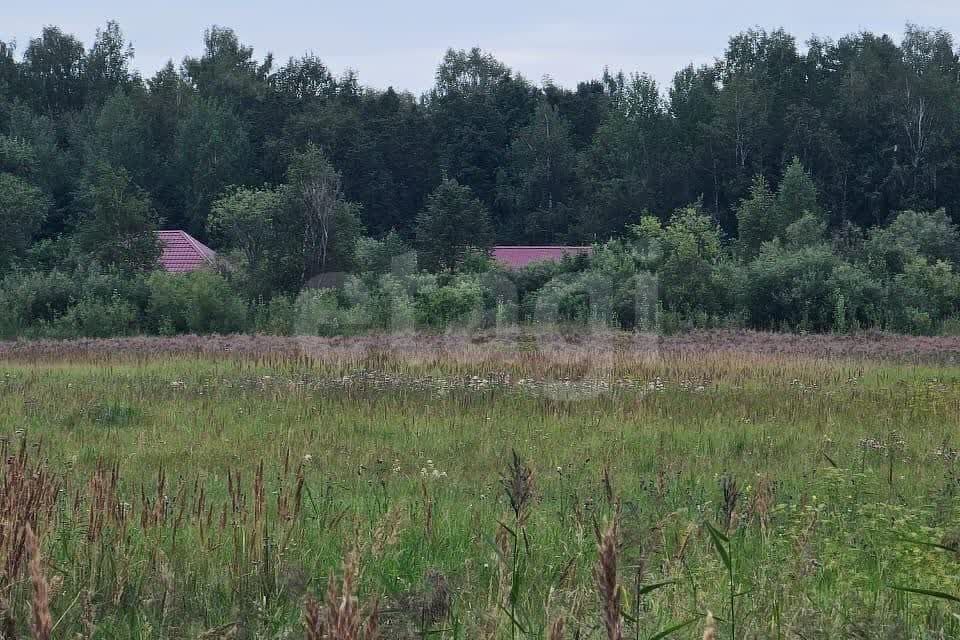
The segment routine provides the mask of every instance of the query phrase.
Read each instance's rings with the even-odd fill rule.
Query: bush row
[[[155,334],[258,332],[287,335],[347,335],[371,332],[464,329],[531,324],[555,326],[604,327],[670,332],[688,328],[745,327],[776,330],[844,333],[867,328],[915,334],[956,333],[960,328],[960,276],[955,267],[960,250],[960,233],[942,211],[926,213],[904,212],[887,228],[827,236],[822,226],[803,218],[749,252],[724,240],[712,220],[694,206],[676,212],[666,223],[645,217],[622,237],[594,247],[593,255],[534,264],[517,271],[503,270],[482,253],[468,254],[455,269],[430,273],[418,268],[416,254],[395,237],[361,240],[357,250],[358,272],[323,280],[325,287],[278,293],[269,299],[250,299],[249,276],[240,264],[220,272],[200,271],[188,274],[141,273],[104,268],[90,262],[62,268],[10,271],[0,281],[0,338],[60,338]]]

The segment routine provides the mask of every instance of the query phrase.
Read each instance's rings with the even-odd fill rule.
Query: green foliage
[[[39,37],[31,39],[24,52],[21,68],[25,88],[30,92],[32,105],[38,112],[55,114],[78,109],[83,105],[86,87],[82,75],[85,53],[83,44],[74,37],[65,33],[56,26],[46,26]]]
[[[648,212],[664,206],[681,206],[684,202],[675,202],[667,194],[669,173],[663,170],[672,146],[669,117],[655,81],[647,75],[633,75],[627,83],[621,76],[621,85],[615,97],[615,106],[598,129],[593,143],[582,156],[579,167],[583,188],[586,194],[574,228],[577,237],[590,241],[604,241],[619,233],[625,225],[635,221]]]
[[[43,337],[52,334],[58,337],[78,337],[84,335],[108,335],[115,330],[121,335],[134,332],[146,299],[146,293],[141,277],[106,269],[96,264],[88,264],[75,270],[13,271],[0,280],[0,337],[9,338],[20,336]],[[137,311],[131,318],[131,309]],[[102,328],[96,328],[102,319]]]
[[[597,329],[618,326],[620,320],[618,312],[624,310],[619,308],[615,300],[616,289],[612,280],[600,271],[589,270],[583,272],[562,274],[548,281],[534,296],[535,304],[532,319],[534,323],[544,325],[548,327],[553,325],[591,327]],[[620,283],[628,291],[628,302],[631,280]]]
[[[960,310],[960,277],[950,263],[940,260],[934,262],[918,257],[907,263],[903,273],[894,276],[891,286],[891,299],[897,300],[897,305],[893,309],[893,326],[896,330],[911,333],[928,334],[934,332],[941,322],[954,315]]]
[[[493,243],[493,232],[488,211],[484,206],[471,192],[469,188],[460,184],[453,178],[442,182],[428,198],[425,208],[417,215],[416,232],[419,262],[426,268],[433,270],[457,267],[472,249],[488,250]]]
[[[660,298],[668,310],[690,313],[701,308],[709,314],[716,313],[723,309],[726,295],[724,284],[718,277],[717,267],[724,256],[720,238],[720,231],[712,220],[696,207],[689,207],[676,212],[659,237],[663,259],[657,272],[660,290]]]
[[[282,194],[274,190],[237,187],[227,192],[214,203],[207,224],[210,233],[224,248],[240,250],[250,264],[257,264],[266,252],[266,248],[275,217],[282,206]]]
[[[391,231],[379,240],[367,237],[358,238],[356,252],[356,262],[360,273],[383,274],[391,273],[408,274],[416,270],[416,256],[413,251],[395,231]]]
[[[421,286],[442,291],[418,321],[437,329],[460,294],[446,275],[430,283],[417,270],[479,275],[484,326],[497,317],[534,317],[539,289],[578,318],[599,314],[610,325],[675,327],[741,326],[855,331],[867,327],[938,333],[955,311],[943,262],[955,273],[960,257],[958,155],[960,151],[960,63],[951,33],[907,25],[901,42],[866,32],[829,41],[813,38],[803,47],[785,30],[751,29],[733,36],[715,63],[681,69],[665,92],[647,75],[611,71],[568,90],[547,79],[533,84],[482,49],[448,51],[437,66],[434,87],[424,95],[365,87],[354,72],[336,76],[313,54],[277,66],[270,55],[260,56],[229,27],[213,26],[203,34],[202,51],[145,79],[135,71],[133,48],[116,22],[107,22],[88,46],[52,25],[17,52],[12,44],[0,45],[0,277],[14,269],[74,272],[91,261],[135,273],[154,269],[156,249],[149,233],[158,225],[190,232],[224,256],[230,287],[267,318],[273,296],[295,298],[305,286],[334,289],[344,326],[377,330],[396,323],[377,305],[397,304],[400,327],[416,325],[414,303]],[[545,265],[505,274],[486,255],[493,242],[507,245],[597,243],[597,254],[558,267]],[[779,299],[772,314],[748,293],[765,289],[763,300]]]
[[[245,127],[241,120],[232,109],[216,99],[209,98],[196,100],[177,123],[171,161],[180,203],[184,211],[178,219],[192,233],[202,233],[205,227],[207,214],[212,203],[228,185],[245,183],[250,169],[250,146]]]
[[[121,89],[128,89],[140,79],[130,71],[130,64],[134,56],[133,46],[126,42],[118,23],[112,20],[107,22],[104,28],[97,28],[95,40],[84,62],[84,73],[89,89],[91,100],[99,102]]]
[[[40,335],[46,337],[68,339],[81,337],[102,338],[131,335],[137,332],[139,327],[139,310],[126,300],[122,299],[119,293],[115,293],[108,301],[91,297],[84,297],[68,308],[64,314],[48,324],[39,328]]]
[[[431,329],[441,329],[450,328],[467,329],[479,327],[483,315],[483,292],[480,280],[477,276],[461,275],[456,277],[449,283],[424,287],[417,291],[415,301],[416,318],[419,325]]]
[[[437,139],[434,152],[445,175],[467,188],[488,207],[492,206],[496,198],[497,175],[504,162],[514,132],[527,123],[536,103],[534,87],[490,54],[475,48],[468,51],[451,49],[447,51],[436,72],[436,84],[429,97],[430,120]]]
[[[783,233],[783,241],[786,248],[795,249],[822,244],[826,238],[827,225],[824,220],[814,214],[807,212],[798,219],[787,226]]]
[[[33,145],[22,138],[3,135],[0,139],[0,172],[10,173],[24,177],[28,177],[36,170],[38,163],[37,155]]]
[[[906,211],[901,213],[886,227],[874,227],[870,229],[863,246],[863,256],[872,268],[881,273],[898,274],[905,270],[908,263],[918,258],[956,262],[960,254],[960,231],[943,209],[931,212]]]
[[[3,231],[0,237],[0,269],[13,258],[23,253],[31,244],[45,219],[51,204],[49,198],[39,189],[11,173],[0,173],[0,227]]]
[[[777,231],[784,230],[791,224],[808,214],[818,218],[822,217],[822,212],[818,204],[818,192],[812,178],[798,158],[794,157],[790,164],[786,168],[776,196],[775,209],[776,227]],[[775,233],[773,237],[777,237],[780,233]]]
[[[498,230],[499,234],[523,239],[527,242],[540,243],[554,241],[565,232],[563,217],[556,210],[572,198],[576,182],[576,158],[573,146],[571,127],[555,105],[542,101],[537,105],[530,123],[517,132],[511,144],[503,173],[499,178],[497,203],[506,210],[508,218],[502,221],[509,228],[511,219],[518,221],[527,216],[522,229],[502,228]]]
[[[288,191],[288,209],[293,217],[287,222],[293,225],[292,230],[294,237],[301,239],[304,283],[316,276],[328,273],[348,271],[353,265],[357,241],[361,234],[360,207],[355,203],[347,201],[342,190],[342,177],[319,147],[311,144],[305,150],[294,157],[287,171]]]
[[[145,322],[151,331],[165,335],[184,333],[214,333],[227,334],[244,331],[247,326],[247,307],[222,276],[204,269],[185,274],[170,274],[156,271],[147,278],[148,296]]]
[[[79,223],[76,235],[80,247],[100,263],[132,271],[149,271],[155,269],[160,255],[160,248],[154,232],[156,228],[155,218],[148,196],[132,182],[126,170],[114,168],[106,164],[98,164],[86,188],[86,200],[89,212]]]
[[[766,180],[761,176],[756,176],[750,190],[750,196],[741,202],[737,210],[738,252],[745,257],[755,256],[763,243],[773,240],[778,235],[778,222],[775,211],[776,200],[774,194],[770,190]]]
[[[820,243],[826,232],[826,222],[818,204],[818,196],[815,184],[798,159],[794,158],[786,169],[776,195],[771,192],[765,178],[759,175],[755,177],[750,189],[749,197],[741,201],[737,211],[738,240],[737,247],[740,256],[748,259],[757,256],[763,243],[779,238],[794,248]]]
[[[777,328],[782,322],[797,330],[826,331],[835,326],[837,299],[842,295],[845,321],[867,327],[879,325],[884,292],[882,286],[861,269],[845,262],[830,251],[828,246],[823,244],[791,249],[785,249],[774,243],[764,246],[756,260],[747,265],[744,278],[739,281],[738,295],[749,315],[750,324],[762,328]]]
[[[96,171],[101,162],[126,171],[134,182],[140,185],[145,185],[154,160],[148,145],[147,131],[142,112],[130,97],[119,88],[104,103],[97,116],[86,144],[86,165],[90,171]]]
[[[345,325],[337,299],[337,291],[330,289],[305,289],[298,297],[295,303],[294,322],[293,330],[295,335],[308,336],[330,336],[348,334],[350,328]]]
[[[293,335],[296,322],[296,301],[285,295],[278,295],[268,301],[255,305],[253,313],[253,328],[256,333],[261,334],[286,336]]]

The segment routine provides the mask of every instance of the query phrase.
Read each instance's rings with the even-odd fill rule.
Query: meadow
[[[364,338],[345,340],[227,337],[0,344],[0,446],[5,461],[0,484],[0,636],[10,638],[552,638],[896,639],[960,637],[960,367],[960,340],[889,336],[811,337],[716,333],[666,338],[613,335]]]

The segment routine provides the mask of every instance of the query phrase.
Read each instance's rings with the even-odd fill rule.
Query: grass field
[[[183,638],[301,638],[317,607],[304,605],[313,593],[323,602],[330,578],[355,565],[360,617],[376,609],[381,638],[611,638],[649,639],[680,625],[669,637],[704,638],[710,610],[718,638],[960,638],[960,605],[944,596],[960,596],[960,368],[950,365],[958,346],[887,338],[867,348],[829,347],[819,337],[782,349],[756,347],[778,338],[702,337],[675,342],[641,342],[628,338],[538,341],[521,337],[496,341],[440,340],[274,343],[252,350],[222,340],[209,349],[174,349],[145,341],[105,345],[8,345],[0,351],[0,441],[6,461],[0,493],[0,629],[10,637]],[[40,541],[35,553],[26,523]],[[598,541],[608,541],[598,564]]]

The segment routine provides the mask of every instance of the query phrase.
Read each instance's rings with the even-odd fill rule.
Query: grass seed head
[[[714,618],[712,612],[708,611],[705,623],[703,635],[703,640],[717,640],[717,630]]]
[[[25,534],[26,550],[29,557],[29,568],[32,590],[32,613],[31,630],[34,640],[50,640],[52,632],[52,619],[49,606],[49,588],[43,571],[41,554],[39,544],[31,526],[27,523]]]
[[[613,518],[602,536],[599,545],[599,557],[594,573],[601,602],[603,623],[605,628],[608,640],[623,640],[623,628],[621,614],[621,594],[618,581],[618,531],[617,520]]]

